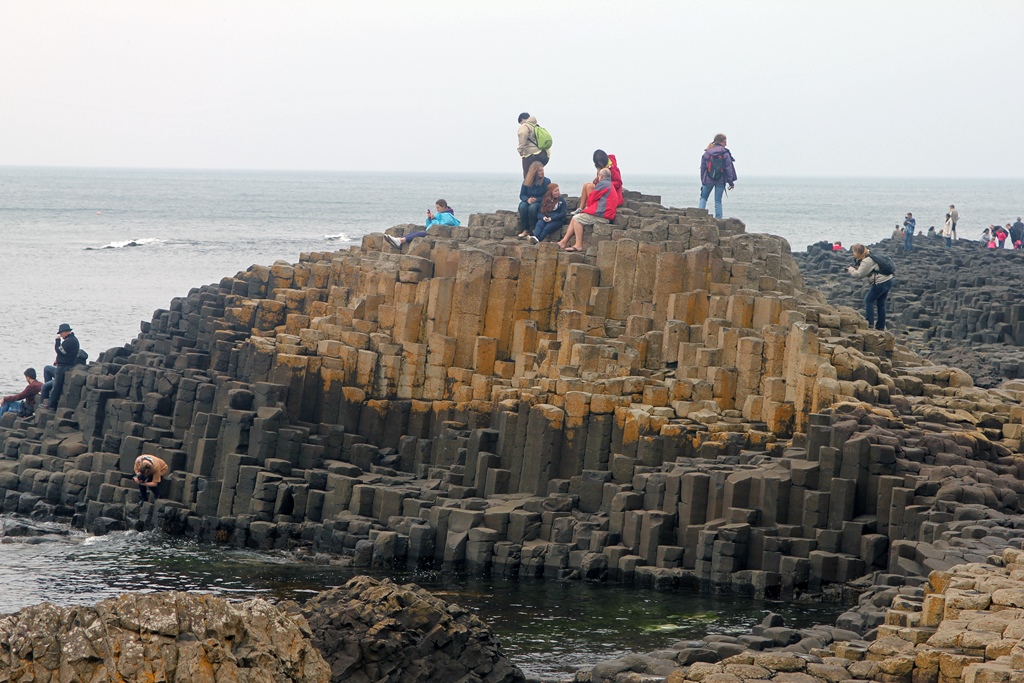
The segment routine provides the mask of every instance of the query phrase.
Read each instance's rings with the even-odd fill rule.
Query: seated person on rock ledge
[[[24,373],[27,385],[19,394],[4,397],[0,403],[0,415],[10,412],[26,417],[33,414],[35,406],[35,398],[40,392],[43,384],[37,380],[35,368],[27,368]]]
[[[597,174],[604,168],[610,168],[612,164],[608,154],[603,149],[596,149],[592,157],[595,168],[595,177],[593,181],[584,184],[581,190],[578,208],[575,213],[579,213],[586,205],[589,194],[595,187],[599,180]]]
[[[583,238],[583,230],[585,225],[608,224],[615,219],[617,207],[623,203],[621,177],[614,155],[609,155],[611,166],[600,170],[598,174],[598,181],[593,190],[589,192],[585,206],[573,216],[565,235],[557,244],[561,249],[571,252],[580,252],[584,251]],[[575,238],[573,246],[568,246],[569,240]]]
[[[152,489],[154,494],[154,500],[167,495],[169,484],[168,478],[169,466],[164,460],[156,456],[144,454],[137,458],[134,465],[135,475],[133,479],[139,486],[139,502],[146,502],[148,490]]]
[[[445,199],[438,199],[435,204],[436,214],[431,212],[428,208],[426,222],[425,224],[426,230],[414,232],[402,237],[395,237],[385,233],[384,237],[393,247],[400,248],[404,244],[416,238],[427,236],[427,232],[433,225],[440,225],[459,226],[460,223],[454,214],[454,210],[449,207]]]
[[[549,185],[541,204],[540,216],[536,222],[534,231],[529,240],[535,244],[541,242],[548,236],[561,230],[565,222],[567,211],[565,199],[561,196],[559,186],[553,183]]]
[[[43,371],[44,378],[40,395],[40,399],[42,403],[47,402],[54,383],[54,378],[56,371],[55,365],[45,365]],[[89,354],[83,349],[79,349],[75,365],[87,365]]]
[[[545,175],[544,167],[539,161],[531,163],[526,177],[521,187],[520,195],[520,202],[518,206],[520,233],[516,236],[520,239],[528,238],[531,234],[531,228],[536,225],[539,215],[542,201],[551,182]]]

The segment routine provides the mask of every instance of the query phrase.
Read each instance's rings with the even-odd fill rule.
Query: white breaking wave
[[[324,235],[324,239],[329,241],[333,241],[350,242],[355,241],[346,233],[339,233],[335,235]]]
[[[140,239],[131,239],[123,241],[115,241],[101,247],[87,247],[86,250],[112,249],[116,249],[132,247],[142,247],[147,245],[166,242],[166,240],[155,238],[142,238]]]

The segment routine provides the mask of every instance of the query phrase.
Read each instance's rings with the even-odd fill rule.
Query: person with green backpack
[[[895,264],[889,256],[879,253],[872,253],[868,248],[861,244],[854,244],[851,249],[857,264],[848,267],[847,272],[854,277],[861,278],[868,278],[871,285],[864,298],[865,314],[869,326],[881,330],[885,330],[887,298],[894,284]],[[877,325],[875,319],[875,308],[878,312]]]
[[[552,139],[550,133],[538,124],[537,119],[526,112],[522,112],[518,118],[519,125],[518,134],[518,152],[521,158],[524,180],[533,162],[539,162],[545,166],[550,159],[548,151],[552,145]]]

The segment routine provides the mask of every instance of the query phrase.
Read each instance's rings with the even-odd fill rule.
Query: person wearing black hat
[[[63,322],[59,327],[57,336],[55,340],[55,348],[56,356],[53,383],[49,396],[48,407],[52,410],[56,410],[63,388],[65,372],[76,363],[80,348],[80,343],[74,334],[70,325]]]

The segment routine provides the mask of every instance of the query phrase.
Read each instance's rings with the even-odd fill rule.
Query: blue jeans
[[[543,241],[548,236],[559,231],[564,226],[564,221],[560,221],[554,220],[550,222],[544,222],[542,218],[536,222],[536,226],[533,233],[538,241]]]
[[[23,401],[13,401],[11,402],[3,403],[0,407],[0,416],[8,412],[11,412],[19,415],[24,414]]]
[[[521,201],[518,208],[519,218],[519,223],[521,231],[528,231],[530,226],[536,224],[539,217],[541,205],[541,201],[539,200],[532,203]]]
[[[952,237],[946,237],[945,240],[945,247],[947,248],[951,248]]]
[[[912,250],[913,238],[914,234],[909,230],[905,232],[904,239],[904,252],[911,252]]]
[[[865,308],[865,313],[869,326],[881,330],[885,330],[886,314],[886,304],[888,295],[894,284],[894,279],[890,279],[882,283],[872,285],[869,289],[864,298]],[[877,325],[875,325],[875,309],[877,306],[878,318]]]
[[[715,218],[722,218],[723,214],[722,199],[725,188],[725,184],[715,185],[704,184],[701,189],[700,200],[697,208],[706,209],[707,201],[713,188],[715,195],[714,201],[715,207]]]

